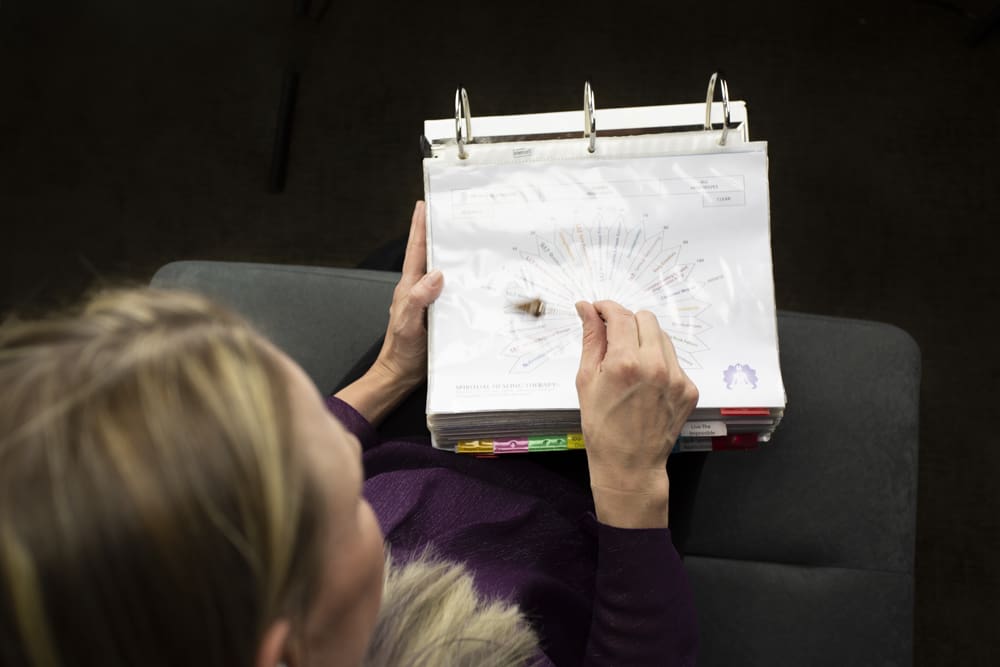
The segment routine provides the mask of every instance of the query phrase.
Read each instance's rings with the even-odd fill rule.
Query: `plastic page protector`
[[[574,380],[580,359],[582,330],[574,302],[612,299],[635,311],[651,310],[672,340],[681,366],[700,389],[699,407],[784,407],[785,396],[779,368],[770,237],[766,143],[756,141],[728,151],[701,154],[497,163],[425,160],[429,267],[444,271],[445,289],[429,313],[429,374],[428,413],[505,410],[579,409]]]

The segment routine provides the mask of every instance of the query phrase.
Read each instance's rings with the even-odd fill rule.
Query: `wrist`
[[[373,380],[387,387],[394,387],[408,393],[423,381],[425,374],[406,373],[399,370],[398,365],[387,361],[383,355],[379,355],[375,362],[366,374],[372,376]]]
[[[377,362],[368,371],[357,380],[337,393],[336,396],[350,405],[366,419],[373,427],[377,427],[388,414],[411,393],[415,385],[399,380]]]
[[[599,474],[591,477],[591,486],[597,517],[601,523],[621,528],[667,528],[669,523],[669,481],[665,470],[656,474],[628,474],[622,473],[612,476],[610,482],[606,477]]]
[[[417,383],[397,373],[393,372],[391,368],[377,361],[362,377],[369,390],[377,394],[384,403],[390,404],[394,407],[411,393]]]

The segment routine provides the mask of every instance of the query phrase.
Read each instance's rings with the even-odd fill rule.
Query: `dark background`
[[[597,108],[701,101],[710,72],[725,67],[733,98],[749,101],[752,137],[769,141],[775,283],[779,308],[891,322],[910,332],[923,349],[923,380],[917,550],[916,665],[999,665],[1000,598],[998,493],[1000,442],[990,421],[1000,399],[1000,363],[995,345],[1000,255],[997,114],[1000,103],[1000,27],[976,40],[974,32],[995,7],[994,1],[866,3],[855,0],[817,5],[795,1],[685,4],[661,2],[375,3],[313,0],[308,18],[296,20],[293,0],[174,0],[170,2],[0,0],[0,312],[37,313],[72,301],[96,283],[144,282],[159,265],[175,259],[227,259],[351,266],[406,232],[414,200],[423,194],[417,139],[424,119],[450,116],[457,83],[469,88],[474,116],[577,109],[588,77],[595,87]],[[302,71],[285,191],[269,193],[269,172],[283,72],[291,64]]]

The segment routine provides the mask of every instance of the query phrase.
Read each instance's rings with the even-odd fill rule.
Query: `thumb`
[[[607,348],[607,335],[605,323],[593,304],[583,301],[575,303],[577,312],[581,319],[583,328],[582,349],[580,368],[580,373],[589,373],[597,370],[604,358]]]
[[[435,301],[440,294],[443,288],[443,275],[440,270],[433,270],[425,275],[418,281],[413,286],[410,291],[409,298],[409,307],[422,310]]]

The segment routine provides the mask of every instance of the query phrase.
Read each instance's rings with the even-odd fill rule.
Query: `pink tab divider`
[[[493,444],[493,449],[494,453],[524,453],[529,451],[529,446],[528,439],[515,438],[511,439],[500,440],[494,439]]]

